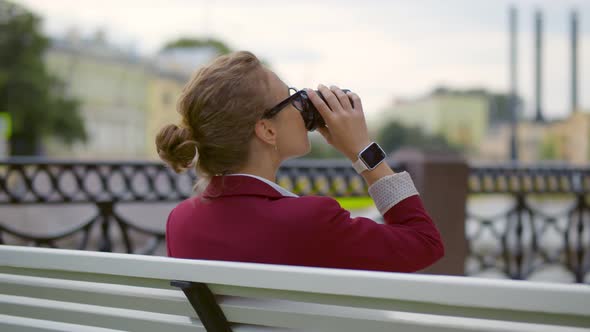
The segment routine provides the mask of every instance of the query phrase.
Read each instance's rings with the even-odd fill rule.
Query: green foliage
[[[392,153],[403,147],[412,147],[423,150],[432,151],[438,151],[456,153],[462,152],[461,148],[450,143],[442,136],[438,135],[431,136],[426,134],[419,128],[412,128],[406,127],[397,122],[393,121],[385,126],[377,135],[377,141],[388,154]],[[302,158],[326,159],[345,158],[340,152],[330,145],[319,135],[311,138],[311,151]]]
[[[209,38],[208,39],[190,38],[180,38],[173,41],[166,43],[162,50],[163,51],[172,50],[170,49],[186,48],[191,49],[196,48],[207,47],[211,47],[217,51],[218,55],[224,55],[232,52],[231,48],[221,40]],[[271,70],[272,66],[267,60],[259,58],[262,64]]]
[[[65,143],[70,144],[78,140],[86,140],[86,135],[84,125],[78,111],[78,101],[65,97],[62,82],[48,73],[43,60],[43,55],[49,44],[48,39],[40,33],[40,19],[36,16],[22,7],[4,0],[0,0],[0,111],[8,112],[12,116],[13,126],[13,135],[10,141],[12,155],[30,155],[39,153],[42,138],[52,136],[60,139]]]
[[[540,147],[540,151],[539,155],[541,160],[554,160],[558,159],[558,148],[556,142],[556,138],[554,137],[547,137],[542,143]]]
[[[219,40],[215,39],[209,39],[187,38],[182,38],[169,42],[163,47],[163,50],[167,50],[179,48],[192,48],[211,47],[215,49],[221,55],[226,54],[231,52],[230,48],[223,42]]]
[[[320,159],[324,159],[345,158],[340,152],[330,145],[323,140],[325,139],[321,138],[311,140],[311,151],[303,157],[305,158]]]
[[[412,147],[425,150],[434,151],[432,150],[451,152],[459,152],[461,148],[451,145],[443,136],[437,135],[427,135],[419,128],[406,127],[396,121],[392,121],[383,127],[378,134],[377,140],[384,150],[388,153],[392,153],[403,147]]]
[[[369,196],[362,196],[360,197],[339,197],[335,198],[341,206],[343,208],[347,210],[354,210],[367,209],[375,206],[373,199]]]

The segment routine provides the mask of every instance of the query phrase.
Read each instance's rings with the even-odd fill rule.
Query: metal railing
[[[548,266],[557,265],[570,272],[574,282],[588,282],[590,267],[590,167],[550,166],[525,167],[514,164],[495,166],[471,166],[468,184],[470,193],[466,207],[466,236],[469,248],[466,269],[466,275],[476,275],[492,270],[514,279],[527,279]],[[92,206],[91,216],[57,233],[21,231],[15,226],[18,222],[0,215],[0,243],[55,247],[68,247],[87,250],[116,251],[143,254],[162,253],[165,219],[150,227],[121,213],[120,208],[130,204],[152,206],[160,204],[173,204],[191,196],[196,177],[194,171],[178,175],[159,162],[139,162],[53,161],[31,158],[20,158],[0,161],[0,207],[31,206],[56,206],[60,211],[69,209],[75,205]],[[280,170],[277,179],[280,185],[300,195],[367,196],[367,190],[364,183],[345,160],[302,160],[288,161]],[[403,170],[405,165],[391,164],[398,171]]]
[[[59,247],[58,242],[71,237],[78,237],[65,245],[83,250],[116,251],[114,242],[123,242],[123,252],[153,255],[157,248],[162,246],[165,236],[163,219],[158,229],[152,229],[131,220],[119,212],[118,208],[130,203],[148,204],[178,202],[191,196],[197,177],[194,171],[177,174],[160,162],[53,161],[34,158],[15,158],[0,162],[0,206],[34,206],[94,205],[95,211],[91,217],[55,234],[34,235],[30,232],[24,232],[13,227],[15,220],[4,220],[0,215],[0,244],[7,243],[6,236],[10,237],[19,244],[36,246]],[[355,173],[348,162],[339,160],[292,160],[280,168],[277,180],[283,187],[301,195],[315,194],[339,197],[367,195],[363,179]],[[143,246],[139,247],[132,241],[142,237],[148,237]]]
[[[475,274],[487,270],[498,270],[513,279],[529,279],[533,274],[541,272],[549,266],[560,266],[571,273],[575,282],[590,282],[587,276],[590,269],[590,167],[552,166],[539,166],[531,167],[515,165],[481,166],[471,168],[469,180],[470,201],[487,200],[493,202],[488,206],[483,202],[479,204],[468,204],[466,226],[466,234],[469,246],[469,256],[467,267],[467,274]]]

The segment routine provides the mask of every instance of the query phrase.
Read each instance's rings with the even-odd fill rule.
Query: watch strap
[[[357,173],[360,174],[365,171],[369,169],[368,168],[363,161],[359,158],[352,164],[352,166]]]

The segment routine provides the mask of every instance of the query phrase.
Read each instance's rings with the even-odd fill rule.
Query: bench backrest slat
[[[6,315],[0,314],[0,331],[9,332],[69,332],[73,331],[80,332],[124,332],[121,330],[107,329],[98,327],[64,323],[52,321],[35,319],[23,317]]]
[[[118,308],[187,316],[194,316],[194,311],[181,292],[174,290],[167,290],[144,287],[116,285],[83,281],[76,281],[47,278],[19,276],[0,274],[0,294],[29,297],[51,300]]]
[[[493,308],[477,308],[465,306],[448,306],[424,302],[391,300],[360,297],[287,291],[211,284],[210,288],[215,294],[244,297],[259,298],[273,298],[311,303],[337,305],[344,303],[352,307],[444,315],[454,316],[459,312],[465,317],[508,320],[524,322],[533,322],[547,324],[565,324],[575,326],[584,326],[588,323],[588,319],[574,315],[551,314],[535,312],[528,312],[505,310]],[[76,289],[80,292],[79,298],[99,300],[103,297],[108,298],[101,304],[106,305],[105,301],[112,301],[122,308],[126,302],[141,310],[154,310],[166,313],[180,313],[189,314],[194,313],[182,294],[160,280],[115,276],[65,272],[66,280],[62,281],[66,287],[72,286],[72,290],[64,293],[72,297],[76,296]],[[127,288],[123,285],[134,285],[136,280],[138,285],[159,287],[140,289],[137,293],[146,294],[146,289],[174,294],[175,302],[162,305],[156,300],[150,301],[136,301],[132,298],[125,301],[115,296],[121,297],[120,289],[132,290],[140,287],[134,286]],[[26,269],[20,273],[16,273],[16,268],[5,268],[0,268],[0,272],[24,275],[16,279],[24,282],[26,273],[30,273],[35,276],[44,275],[55,278],[59,276],[59,271],[45,271]],[[101,288],[97,291],[80,281],[69,282],[68,280],[89,280],[102,283],[116,291],[106,294]],[[58,296],[55,290],[49,290],[48,298],[54,298]],[[23,294],[34,293],[37,287],[28,290],[23,286]],[[82,283],[80,287],[75,287],[78,283]],[[9,290],[6,294],[15,294]],[[16,285],[6,285],[10,288]],[[165,286],[169,289],[159,289]],[[45,291],[37,294],[47,294]],[[114,298],[109,298],[113,294]]]
[[[320,305],[310,307],[287,301],[281,304],[271,300],[266,304],[248,299],[234,299],[228,303],[223,303],[224,310],[245,322],[261,323],[294,326],[303,329],[330,331],[389,331],[393,330],[435,332],[479,332],[522,331],[526,332],[581,331],[574,328],[561,328],[557,329],[553,326],[543,326],[510,322],[498,322],[456,317],[445,317],[418,314],[365,311],[352,310],[335,306],[330,308]],[[36,319],[49,319],[58,317],[69,324],[93,324],[97,326],[112,327],[133,331],[206,331],[200,325],[178,316],[141,313],[133,310],[116,309],[47,300],[0,295],[0,307],[6,314],[17,315],[23,311]]]
[[[586,315],[590,314],[590,309],[582,305],[587,303],[590,290],[586,285],[545,283],[521,281],[410,274],[313,268],[289,266],[228,262],[173,259],[162,257],[67,250],[5,246],[0,253],[0,261],[7,262],[2,265],[15,267],[93,273],[97,274],[167,280],[179,280],[246,287],[333,294],[338,295],[401,300],[486,308],[497,308],[524,311]],[[502,296],[498,296],[499,292],[506,292]],[[550,297],[554,301],[545,301]],[[480,296],[472,296],[475,292]]]
[[[199,321],[192,321],[189,317],[155,313],[148,313],[141,311],[108,307],[33,298],[7,295],[0,295],[0,311],[6,315],[21,316],[44,320],[55,320],[65,323],[95,326],[99,327],[135,331],[150,331],[193,332],[197,330],[205,331]]]
[[[209,285],[213,292],[217,294],[253,298],[273,298],[310,303],[333,305],[340,305],[345,304],[349,307],[366,308],[383,310],[451,316],[455,316],[459,313],[463,317],[504,320],[519,322],[532,322],[540,324],[551,324],[577,326],[590,326],[590,315],[574,315],[540,312],[512,310],[493,307],[488,308],[480,307],[449,305],[428,302],[410,301],[390,299],[379,299],[366,297],[286,291],[257,288],[250,288],[220,285]]]
[[[34,276],[52,278],[56,278],[66,280],[81,281],[98,282],[111,284],[135,286],[164,289],[173,289],[170,285],[169,280],[149,278],[145,278],[120,275],[115,275],[100,273],[79,272],[58,270],[33,268],[25,268],[6,266],[0,265],[0,273],[28,276]]]

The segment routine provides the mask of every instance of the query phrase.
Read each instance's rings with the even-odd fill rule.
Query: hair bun
[[[178,173],[190,168],[193,161],[196,155],[197,143],[194,139],[192,133],[189,129],[183,128],[173,124],[169,124],[161,129],[156,137],[156,145],[158,154],[162,160],[168,164]]]

